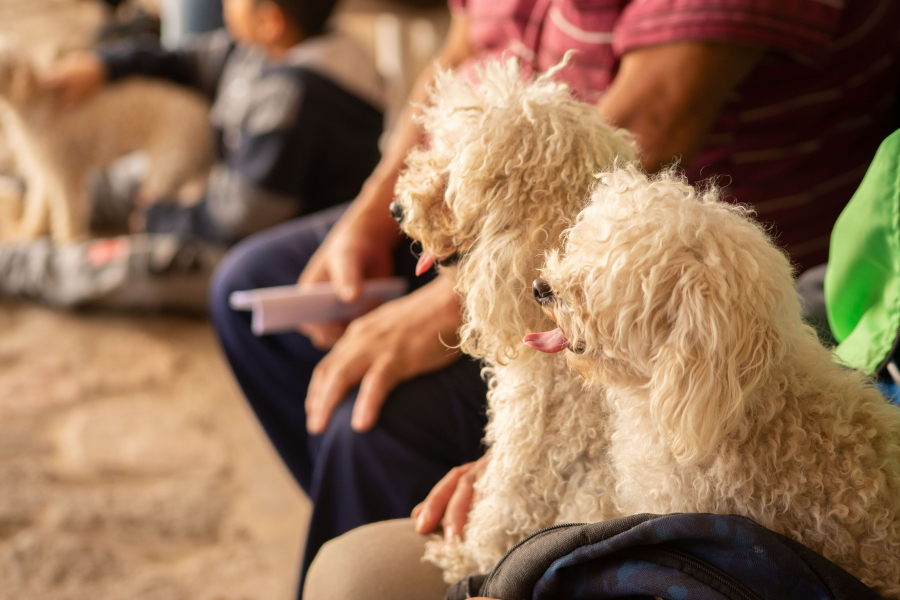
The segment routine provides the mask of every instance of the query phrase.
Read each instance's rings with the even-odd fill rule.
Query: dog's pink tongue
[[[540,333],[531,333],[526,335],[523,339],[523,343],[533,349],[546,353],[556,353],[561,351],[569,346],[569,342],[559,327],[554,330]]]
[[[416,276],[420,275],[427,271],[434,263],[436,259],[434,255],[429,252],[424,251],[418,260],[415,271]]]

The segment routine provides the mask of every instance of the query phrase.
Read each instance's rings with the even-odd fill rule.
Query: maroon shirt
[[[818,0],[451,0],[451,9],[466,14],[477,60],[504,55],[518,55],[528,70],[542,71],[559,62],[568,49],[578,50],[572,65],[559,74],[577,96],[595,103],[614,78],[622,54],[641,47],[693,40],[764,46],[767,52],[748,77],[730,96],[715,121],[700,153],[685,168],[691,182],[716,176],[728,199],[754,205],[760,220],[774,226],[778,239],[801,269],[826,262],[830,232],[838,215],[856,188],[882,139],[893,129],[900,76],[900,0]]]

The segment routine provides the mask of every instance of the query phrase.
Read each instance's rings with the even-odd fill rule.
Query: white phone
[[[350,320],[360,315],[374,302],[383,303],[401,296],[407,292],[408,282],[401,277],[364,280],[360,298],[352,303],[344,303],[338,299],[330,282],[272,287],[233,292],[229,298],[231,309],[242,311],[252,311],[251,328],[256,336],[294,331],[299,324]]]

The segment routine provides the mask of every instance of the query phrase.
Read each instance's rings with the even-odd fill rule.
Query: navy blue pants
[[[147,233],[169,233],[176,234],[185,239],[199,239],[213,244],[228,245],[234,243],[234,236],[215,223],[209,214],[207,206],[207,201],[204,197],[199,203],[188,206],[184,206],[159,203],[150,206],[145,212],[146,224],[145,229]]]
[[[313,369],[324,354],[298,333],[255,337],[250,330],[249,313],[231,311],[226,300],[232,291],[295,283],[306,263],[346,207],[342,206],[284,224],[249,238],[234,247],[219,266],[210,288],[210,314],[229,362],[244,393],[279,454],[314,505],[300,578],[300,589],[311,561],[323,543],[360,525],[376,521],[409,516],[411,510],[452,467],[478,459],[484,453],[481,440],[486,422],[485,409],[486,386],[479,376],[480,365],[465,357],[437,372],[402,383],[390,395],[373,430],[358,434],[349,427],[356,389],[340,404],[323,435],[307,434],[304,401]],[[395,254],[396,274],[409,278],[411,289],[426,283],[429,277],[414,277],[415,260],[407,243],[402,243]]]

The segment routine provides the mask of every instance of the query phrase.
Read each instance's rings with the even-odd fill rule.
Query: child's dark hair
[[[332,12],[337,0],[253,0],[257,5],[267,1],[271,1],[280,7],[284,12],[302,31],[305,37],[311,37],[321,34],[324,30],[325,24]]]

